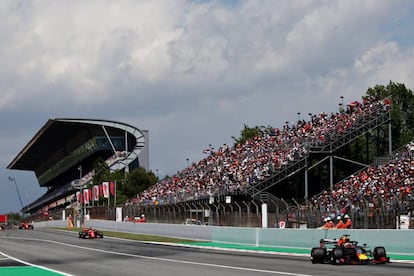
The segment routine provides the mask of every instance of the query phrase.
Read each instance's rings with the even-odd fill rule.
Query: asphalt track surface
[[[77,233],[47,229],[23,230],[15,230],[0,231],[0,275],[13,276],[22,275],[151,275],[190,276],[227,275],[241,276],[248,275],[284,275],[295,276],[318,275],[334,275],[338,276],[347,275],[412,275],[414,271],[414,264],[406,263],[391,263],[383,265],[349,265],[335,266],[327,264],[311,264],[308,256],[280,255],[273,253],[255,253],[237,250],[227,250],[202,247],[188,247],[146,243],[106,237],[102,239],[79,239]]]

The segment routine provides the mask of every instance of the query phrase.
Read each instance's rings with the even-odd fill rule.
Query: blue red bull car
[[[84,228],[80,231],[79,232],[79,238],[87,239],[102,238],[104,237],[104,235],[102,231],[99,231],[93,228]]]
[[[367,244],[359,245],[357,241],[351,241],[349,235],[343,235],[339,240],[335,239],[320,239],[320,246],[312,248],[310,257],[313,264],[320,263],[330,263],[334,265],[349,264],[382,264],[389,263],[390,261],[389,257],[387,257],[385,248],[381,246],[376,246],[373,251]]]

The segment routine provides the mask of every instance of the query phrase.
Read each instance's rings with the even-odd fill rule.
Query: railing
[[[188,218],[197,219],[209,225],[217,225],[241,227],[261,227],[262,211],[261,206],[262,202],[256,200],[234,201],[226,203],[223,199],[210,203],[207,199],[185,202],[173,205],[141,206],[137,205],[119,206],[122,210],[122,214],[131,218],[145,214],[147,222],[166,223],[182,223]],[[343,206],[333,204],[327,207],[322,202],[308,201],[304,204],[290,203],[282,199],[268,200],[268,227],[278,227],[283,224],[288,228],[297,228],[301,227],[316,228],[323,226],[323,219],[329,215],[334,221]],[[363,197],[361,204],[352,206],[348,211],[353,223],[353,229],[394,229],[399,228],[399,215],[408,215],[411,219],[410,228],[414,228],[414,215],[409,210],[414,210],[414,195],[409,199],[392,198],[391,204],[383,200],[373,204]],[[91,219],[99,219],[116,220],[116,207],[95,206],[87,209],[87,213]],[[40,221],[50,219],[62,219],[62,209],[49,210],[48,218],[41,214],[29,216],[27,220]],[[65,210],[66,216],[70,215],[74,218],[78,215],[71,207]]]
[[[379,106],[368,114],[362,116],[357,119],[353,125],[353,128],[349,129],[340,135],[336,133],[334,133],[327,139],[325,143],[319,146],[313,147],[310,149],[314,152],[318,151],[323,152],[327,152],[334,151],[342,147],[368,132],[369,131],[389,122],[390,122],[391,118],[390,114],[391,110],[389,108],[385,109]]]

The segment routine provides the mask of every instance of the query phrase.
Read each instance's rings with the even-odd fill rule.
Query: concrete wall
[[[257,228],[242,228],[216,227],[212,233],[212,240],[218,241],[245,244],[268,246],[281,246],[303,248],[311,248],[319,245],[319,240],[322,238],[338,239],[342,234],[349,234],[352,240],[358,241],[362,244],[366,242],[372,249],[376,246],[384,246],[389,252],[408,253],[414,254],[414,230],[387,230],[371,229],[333,230],[311,229],[283,229],[269,228],[265,229]]]
[[[370,245],[372,249],[376,246],[384,246],[388,252],[414,254],[414,230],[383,230],[371,229],[333,230],[311,229],[292,229],[260,228],[209,226],[188,225],[180,224],[142,223],[123,222],[119,222],[104,220],[90,220],[86,222],[86,227],[93,227],[104,230],[156,235],[189,239],[241,244],[261,246],[280,246],[302,248],[309,249],[319,245],[320,238],[338,238],[344,234],[350,234],[352,240],[356,240]],[[35,223],[35,228],[39,227],[68,227],[68,221],[46,221]]]

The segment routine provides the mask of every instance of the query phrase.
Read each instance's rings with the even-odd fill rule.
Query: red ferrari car
[[[22,222],[21,224],[20,222],[19,229],[29,229],[33,230],[34,228],[35,227],[31,224],[26,222]]]
[[[87,239],[102,238],[104,236],[102,231],[99,231],[93,228],[83,228],[82,231],[79,232],[79,238]]]

